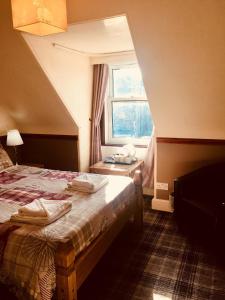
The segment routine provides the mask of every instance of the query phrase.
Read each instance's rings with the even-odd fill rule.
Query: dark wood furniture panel
[[[205,166],[188,173],[175,179],[174,184],[174,201],[175,215],[179,226],[185,231],[200,238],[206,238],[215,248],[218,243],[220,248],[225,246],[224,240],[223,238],[225,230],[225,193],[224,189],[225,167],[225,160],[218,163]],[[225,248],[222,248],[223,252]]]

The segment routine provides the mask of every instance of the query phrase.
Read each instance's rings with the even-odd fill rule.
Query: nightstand
[[[144,164],[143,160],[139,160],[130,165],[121,164],[117,164],[105,163],[101,161],[95,164],[90,167],[90,172],[93,173],[103,174],[110,175],[119,175],[133,177],[136,170],[142,170]]]

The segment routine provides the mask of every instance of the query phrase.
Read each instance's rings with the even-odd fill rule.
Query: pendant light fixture
[[[11,0],[12,10],[13,25],[14,29],[30,33],[35,35],[42,36],[66,31],[67,27],[67,19],[66,4],[66,0]]]

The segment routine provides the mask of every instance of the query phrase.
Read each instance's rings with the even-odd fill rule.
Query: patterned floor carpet
[[[172,215],[168,213],[158,212],[145,208],[144,223],[144,230],[141,236],[132,236],[132,232],[131,228],[127,228],[119,237],[90,276],[86,282],[81,288],[78,294],[79,300],[154,300],[182,300],[187,299],[204,300],[208,299],[215,300],[225,300],[225,269],[220,263],[219,259],[198,242],[192,241],[179,232],[174,219]]]
[[[146,204],[144,218],[144,230],[142,234],[137,235],[133,235],[131,226],[127,226],[117,239],[109,250],[81,288],[78,293],[78,300],[185,300],[189,299],[200,300],[225,300],[225,268],[222,267],[217,257],[209,252],[197,242],[190,241],[189,239],[179,232],[172,214],[153,211]],[[9,300],[13,299],[7,294],[3,294],[0,288],[0,299]]]

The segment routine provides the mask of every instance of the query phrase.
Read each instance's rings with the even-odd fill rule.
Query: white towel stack
[[[71,190],[79,191],[89,193],[94,193],[108,183],[108,177],[104,175],[94,174],[82,174],[73,180],[71,184],[68,184],[68,189]]]
[[[62,217],[64,215],[71,210],[72,206],[72,202],[71,201],[59,200],[47,200],[43,198],[41,198],[33,201],[33,202],[18,209],[18,212],[13,214],[11,217],[11,221],[27,223],[39,225],[46,225],[51,223]]]

